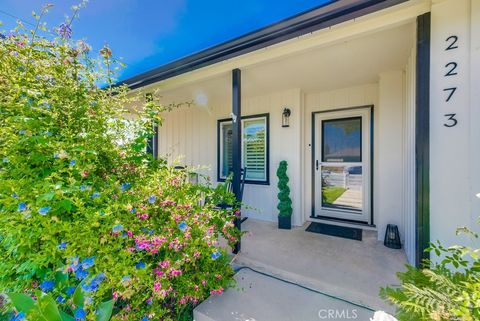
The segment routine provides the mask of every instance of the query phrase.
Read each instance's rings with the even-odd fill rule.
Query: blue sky
[[[82,9],[79,17],[73,25],[75,39],[85,39],[97,52],[105,43],[111,47],[116,57],[121,57],[127,66],[119,78],[124,79],[149,70],[171,61],[231,39],[293,15],[330,1],[324,0],[245,0],[239,1],[203,0],[90,0],[86,8]],[[50,28],[59,25],[64,19],[64,15],[71,13],[70,7],[81,0],[0,0],[0,20],[5,25],[0,29],[9,29],[15,25],[15,19],[7,14],[18,17],[25,21],[34,22],[31,16],[32,10],[40,11],[43,4],[52,2],[55,6],[45,19]]]

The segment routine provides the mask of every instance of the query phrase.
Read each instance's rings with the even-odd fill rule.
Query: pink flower
[[[170,275],[173,277],[179,276],[183,273],[182,272],[181,270],[173,269],[170,271]]]
[[[162,277],[166,274],[164,272],[157,268],[156,269],[155,267],[154,272],[158,277]]]
[[[159,282],[154,282],[154,291],[157,292],[161,290],[162,286],[163,285]]]
[[[147,220],[149,217],[150,216],[146,213],[141,214],[137,215],[138,218],[142,220]]]
[[[113,292],[113,299],[115,299],[115,300],[119,298],[119,296],[118,292],[114,291],[116,292]]]
[[[90,174],[86,171],[82,171],[81,174],[82,177],[85,178]]]
[[[127,236],[131,238],[134,236],[133,232],[129,230],[128,232],[127,230]]]
[[[194,252],[193,256],[197,258],[198,257],[200,257],[201,253],[197,251],[195,252]]]
[[[206,286],[207,282],[206,280],[202,280],[201,282],[203,286]]]
[[[215,294],[221,295],[223,292],[224,290],[221,286],[219,289],[211,290],[210,293],[212,295],[217,295]]]
[[[170,265],[170,261],[168,260],[163,261],[159,262],[159,266],[164,269],[168,268]]]

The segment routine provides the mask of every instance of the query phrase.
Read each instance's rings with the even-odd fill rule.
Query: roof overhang
[[[322,29],[328,28],[341,23],[408,1],[409,0],[338,0],[297,15],[240,37],[167,64],[137,76],[122,81],[118,85],[126,84],[131,89],[136,89],[204,67],[239,56],[298,37]]]

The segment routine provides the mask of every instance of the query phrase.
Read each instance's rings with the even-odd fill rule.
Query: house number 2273
[[[454,61],[449,61],[445,66],[445,70],[444,77],[454,77],[458,76],[458,70],[457,72],[458,63]],[[457,43],[458,41],[458,36],[452,35],[445,39],[446,44],[445,51],[450,51],[458,49],[459,47]],[[455,113],[443,114],[446,119],[443,125],[446,127],[453,127],[457,125],[458,121]],[[456,93],[457,87],[453,87],[445,88],[443,90],[446,96],[445,99],[445,103],[448,105]]]

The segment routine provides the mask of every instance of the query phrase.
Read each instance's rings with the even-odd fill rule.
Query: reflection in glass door
[[[354,109],[347,111],[320,113],[315,115],[316,132],[315,161],[315,216],[326,217],[367,222],[370,220],[370,197],[369,182],[370,162],[370,109]]]

